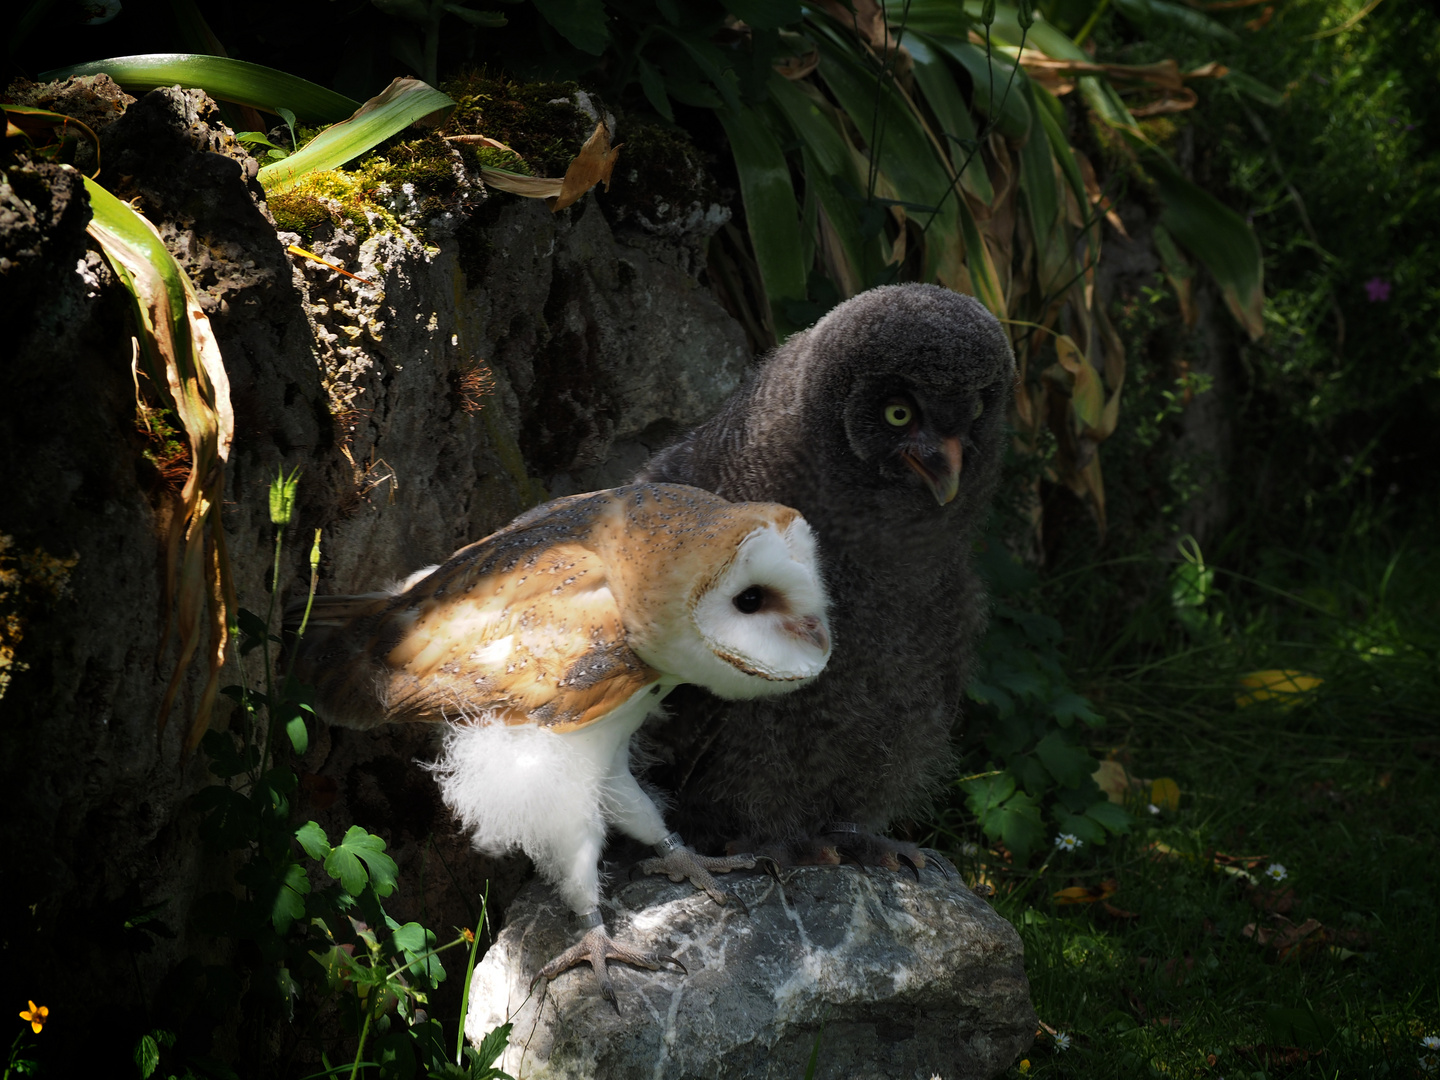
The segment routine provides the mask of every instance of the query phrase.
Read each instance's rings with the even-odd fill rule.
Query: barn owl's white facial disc
[[[825,596],[814,538],[806,522],[797,516],[783,529],[773,524],[758,527],[741,542],[733,559],[711,587],[695,599],[692,613],[695,625],[715,662],[706,663],[706,675],[689,679],[726,698],[750,698],[792,690],[819,675],[830,655]]]

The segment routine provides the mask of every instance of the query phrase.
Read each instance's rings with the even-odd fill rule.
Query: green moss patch
[[[513,155],[491,149],[466,148],[467,163],[543,176],[561,176],[592,131],[595,123],[571,101],[579,88],[574,82],[521,83],[481,72],[469,72],[443,84],[442,89],[459,104],[446,126],[446,134],[482,134],[506,144],[519,156],[522,167],[518,167]]]

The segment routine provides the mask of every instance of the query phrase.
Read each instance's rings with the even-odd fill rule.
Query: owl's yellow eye
[[[978,419],[982,414],[984,410],[984,405],[983,401],[977,399],[972,414],[972,420]]]
[[[899,402],[892,402],[885,407],[883,415],[887,423],[896,427],[906,427],[914,420],[915,411],[912,406]]]

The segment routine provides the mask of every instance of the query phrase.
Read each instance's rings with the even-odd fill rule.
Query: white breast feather
[[[575,911],[594,906],[595,861],[576,866],[577,837],[588,834],[603,837],[606,827],[605,794],[610,773],[624,744],[663,697],[647,686],[601,720],[564,735],[532,724],[472,723],[448,725],[439,759],[428,767],[435,775],[443,800],[471,835],[475,848],[495,856],[522,849]]]

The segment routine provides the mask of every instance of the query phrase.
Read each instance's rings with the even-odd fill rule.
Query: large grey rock
[[[1023,968],[1023,947],[1014,929],[957,879],[927,874],[921,884],[904,875],[846,867],[805,867],[786,872],[783,884],[761,874],[733,875],[725,882],[750,909],[720,908],[689,886],[649,877],[614,889],[604,908],[608,929],[618,941],[672,954],[688,967],[688,975],[611,966],[622,1014],[602,999],[587,966],[572,970],[531,994],[530,982],[538,968],[579,936],[568,911],[552,889],[533,881],[511,906],[505,928],[473,975],[466,1033],[473,1043],[507,1020],[514,1025],[501,1066],[520,1080],[636,1078],[801,1078],[818,1039],[820,1080],[992,1077],[1007,1068],[1031,1043],[1036,1021]]]

